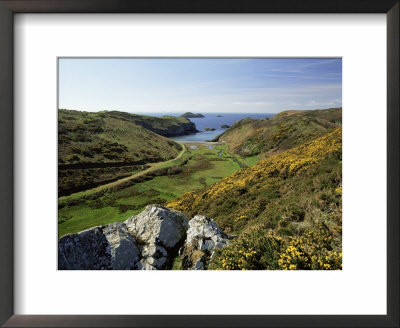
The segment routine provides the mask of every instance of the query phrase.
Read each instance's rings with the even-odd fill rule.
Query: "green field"
[[[165,116],[160,118],[119,112],[99,112],[93,113],[59,109],[58,114],[58,191],[59,197],[69,195],[115,181],[146,169],[146,165],[169,160],[174,158],[181,152],[181,145],[161,135],[181,130],[194,124],[183,118]]]
[[[81,118],[68,112],[62,121],[64,144],[68,144],[58,156],[65,156],[69,164],[63,163],[59,169],[59,181],[66,186],[64,196],[58,198],[58,233],[59,237],[93,227],[127,219],[133,215],[140,213],[149,204],[164,205],[181,212],[190,218],[196,215],[204,215],[213,219],[222,230],[234,237],[230,245],[218,250],[207,268],[221,270],[311,270],[341,270],[342,264],[342,153],[341,108],[316,111],[289,111],[283,112],[270,119],[245,119],[236,123],[212,142],[193,143],[177,143],[146,130],[132,126],[117,136],[115,131],[120,131],[114,124],[114,119],[126,119],[123,124],[126,128],[137,117],[116,114],[110,118],[85,116],[88,128],[105,130],[89,140],[89,129],[85,130],[88,141],[82,141],[82,124],[75,124]],[[186,254],[181,254],[174,259],[172,269],[181,270]],[[87,150],[97,149],[97,143],[101,149],[92,156],[91,162],[87,162]],[[82,157],[69,160],[69,150]],[[106,158],[115,152],[115,158]],[[143,158],[134,158],[139,153]],[[140,120],[151,120],[145,117]],[[150,145],[151,151],[145,148]]]
[[[189,218],[199,214],[211,217],[224,232],[236,236],[229,246],[216,251],[209,268],[227,270],[263,270],[267,269],[300,270],[341,270],[342,242],[342,133],[340,127],[321,137],[260,161],[250,168],[238,171],[232,175],[201,190],[195,190],[169,202],[167,206],[183,213]],[[179,270],[179,258],[174,260],[175,268]]]
[[[60,237],[66,234],[73,233],[95,226],[117,221],[123,221],[131,216],[140,212],[149,204],[163,204],[182,195],[186,192],[203,188],[212,184],[240,169],[239,163],[235,162],[227,151],[227,145],[206,146],[197,144],[186,144],[186,150],[179,159],[159,165],[156,169],[179,167],[181,172],[177,174],[156,176],[149,180],[137,183],[118,190],[105,188],[104,194],[99,193],[101,188],[86,191],[59,198],[58,236]]]

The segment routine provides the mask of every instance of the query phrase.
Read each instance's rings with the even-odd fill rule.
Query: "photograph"
[[[57,81],[58,167],[58,230],[57,243],[58,270],[342,270],[342,191],[342,121],[342,58],[263,58],[217,57],[213,58],[165,57],[58,57]]]
[[[256,2],[249,1],[195,2],[126,1],[0,0],[1,125],[1,202],[0,327],[290,327],[399,327],[399,121],[399,0],[310,1],[290,0]],[[211,306],[215,289],[223,296]],[[192,301],[182,299],[196,289]],[[168,302],[157,301],[158,296],[168,297]]]

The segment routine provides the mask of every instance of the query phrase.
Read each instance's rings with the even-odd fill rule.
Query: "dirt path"
[[[204,145],[221,145],[224,143],[220,142],[204,141],[180,141],[178,142],[182,145],[183,144],[192,144],[201,145],[199,146]]]
[[[186,146],[182,144],[183,149],[182,150],[178,155],[178,156],[170,160],[162,162],[152,163],[146,164],[151,166],[150,167],[144,170],[132,175],[118,180],[111,183],[100,186],[97,188],[104,187],[109,187],[114,186],[122,182],[128,181],[135,178],[139,177],[152,171],[156,169],[162,165],[172,162],[181,158],[184,153],[186,149]]]
[[[186,147],[184,143],[179,142],[183,148],[181,152],[174,158],[167,161],[154,163],[152,163],[146,164],[150,166],[150,167],[144,170],[124,178],[115,181],[107,184],[101,185],[95,188],[83,191],[66,196],[60,197],[60,199],[69,198],[74,195],[82,193],[89,194],[100,191],[106,188],[115,186],[126,181],[128,181],[136,178],[146,174],[156,169],[162,165],[172,162],[181,158],[185,152],[186,151]]]

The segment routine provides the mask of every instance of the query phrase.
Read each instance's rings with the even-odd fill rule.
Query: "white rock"
[[[62,270],[145,270],[157,270],[168,269],[179,248],[179,254],[182,258],[182,265],[184,269],[197,270],[204,270],[207,263],[213,255],[215,249],[228,245],[231,238],[222,231],[213,220],[204,216],[196,216],[189,221],[186,216],[177,211],[156,205],[148,205],[144,211],[130,218],[123,223],[117,222],[101,227],[96,227],[78,233],[65,236],[60,239],[58,245],[58,267]]]
[[[163,269],[165,265],[168,260],[168,253],[163,247],[156,245],[152,245],[148,246],[144,246],[142,252],[142,256],[145,261],[157,269]]]
[[[229,244],[230,237],[223,232],[218,226],[213,219],[203,216],[197,215],[189,221],[189,227],[187,231],[187,237],[185,243],[187,246],[191,245],[195,247],[200,250],[211,252],[216,248],[220,248],[225,246]]]
[[[184,255],[183,265],[185,269],[194,270],[204,270],[205,268],[204,264],[210,260],[210,255],[213,255],[215,249],[224,247],[229,244],[231,237],[225,234],[218,226],[213,219],[198,215],[189,221],[189,227],[187,231],[187,236],[184,247],[182,252]],[[197,258],[200,250],[203,254],[200,258]]]
[[[111,257],[111,265],[112,269],[117,270],[125,270],[134,269],[138,261],[139,263],[140,250],[136,245],[133,237],[128,231],[125,224],[120,222],[116,222],[106,226],[103,230],[103,232],[110,245]]]
[[[144,247],[142,252],[142,256],[146,258],[147,257],[152,257],[157,258],[164,257],[168,256],[168,255],[167,251],[163,247],[155,245],[149,245],[151,246],[146,246]]]
[[[170,253],[174,248],[183,245],[189,220],[180,212],[158,205],[148,205],[145,210],[137,215],[132,217],[125,221],[127,227],[131,234],[138,237],[144,244],[142,251],[143,262],[142,260],[143,269],[165,269],[167,264],[170,263]]]
[[[58,243],[58,270],[92,270],[111,269],[111,253],[109,243],[104,235],[101,227],[97,227],[90,229],[74,234],[67,235],[61,238]]]
[[[172,249],[185,238],[187,228],[189,219],[180,212],[157,205],[148,205],[144,211],[137,215],[132,217],[125,221],[128,229],[132,234],[137,236],[147,244],[150,245],[160,245],[168,249]]]
[[[124,223],[116,222],[105,226],[92,228],[78,233],[65,236],[60,239],[58,245],[58,268],[61,270],[100,270],[110,269],[119,270],[126,270],[135,269],[135,266],[139,260],[140,251],[136,245],[133,237],[129,233]]]

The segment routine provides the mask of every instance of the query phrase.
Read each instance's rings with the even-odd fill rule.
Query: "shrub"
[[[228,246],[222,249],[216,251],[215,255],[210,265],[210,269],[223,270],[264,270],[268,269],[293,270],[340,270],[342,267],[342,257],[340,239],[335,237],[340,235],[341,230],[330,229],[321,223],[315,230],[309,231],[298,237],[280,235],[280,230],[277,234],[271,230],[267,230],[265,225],[249,229],[249,231],[242,234]]]
[[[287,227],[283,227],[285,228],[280,228],[278,231],[279,234],[285,236],[292,236],[293,234],[291,229]]]
[[[272,231],[268,231],[263,228],[257,228],[242,235],[239,239],[234,241],[231,245],[217,251],[210,265],[210,269],[225,270],[247,270],[270,269],[279,269],[278,261],[282,246],[283,239],[280,236],[274,235]]]
[[[335,245],[332,232],[324,226],[320,225],[318,230],[312,230],[299,237],[289,239],[284,250],[280,255],[279,264],[280,268],[286,270],[337,270],[342,268],[342,254],[339,245]]]
[[[78,155],[74,154],[75,155],[71,155],[67,157],[67,161],[69,162],[73,162],[81,160],[80,159]]]
[[[297,206],[293,204],[287,208],[285,215],[287,219],[288,220],[294,222],[299,222],[304,221],[305,214],[304,211]]]

